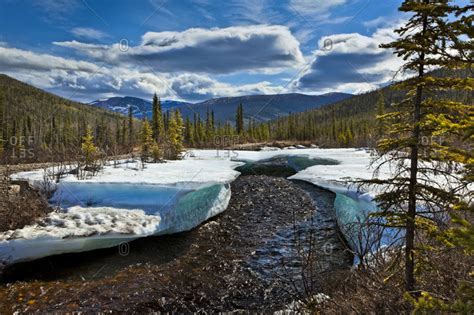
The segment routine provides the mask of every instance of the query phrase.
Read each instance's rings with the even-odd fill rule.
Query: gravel
[[[290,232],[306,229],[308,222],[316,223],[315,238],[325,240],[318,243],[319,248],[329,241],[335,245],[330,259],[324,261],[324,272],[349,267],[352,258],[345,252],[343,243],[340,241],[334,221],[331,221],[333,195],[327,192],[318,191],[314,186],[308,187],[282,178],[268,176],[242,176],[232,183],[232,197],[227,211],[189,232],[181,233],[176,235],[153,237],[130,243],[131,252],[126,258],[117,254],[117,249],[81,254],[62,255],[61,257],[43,259],[10,269],[9,283],[0,287],[0,313],[18,312],[85,312],[85,313],[112,311],[141,314],[145,312],[224,312],[224,311],[249,310],[249,311],[273,311],[281,309],[295,298],[291,291],[291,283],[298,283],[297,273],[287,274],[287,279],[281,281],[279,258],[274,249],[282,250],[281,253],[288,253],[296,247],[291,244],[295,234]],[[81,266],[100,261],[105,263],[104,268],[85,277],[78,277],[79,269],[71,268],[75,261],[81,261]],[[75,270],[75,277],[61,277],[63,270],[54,270],[55,264]],[[293,267],[293,271],[301,269],[301,256],[286,255],[292,257],[287,263]],[[15,281],[25,270],[31,270],[31,278]],[[39,275],[46,265],[53,266],[48,274]],[[313,187],[319,202],[312,201],[316,197],[305,192]]]

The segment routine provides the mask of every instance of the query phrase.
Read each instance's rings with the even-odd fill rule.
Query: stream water
[[[259,213],[259,218],[246,218],[243,222],[237,210],[242,202],[237,195],[236,200],[231,199],[230,209],[203,225],[190,231],[176,234],[141,238],[129,243],[124,243],[117,247],[82,253],[57,255],[30,262],[13,265],[5,269],[1,280],[3,284],[37,280],[42,281],[64,281],[72,283],[110,278],[115,276],[130,266],[154,266],[171,277],[174,273],[182,272],[182,268],[190,269],[193,278],[209,279],[204,269],[193,269],[194,263],[203,266],[217,264],[226,264],[226,261],[238,261],[239,266],[267,283],[273,282],[283,277],[297,282],[306,276],[302,267],[303,259],[308,253],[308,243],[316,255],[317,269],[321,274],[350,266],[354,257],[345,250],[346,246],[338,230],[333,206],[335,194],[302,181],[292,181],[308,195],[313,204],[304,214],[292,215],[287,213],[278,214],[288,222],[278,222],[279,218],[267,219],[266,214]],[[330,163],[330,161],[309,161],[302,159],[277,158],[270,161],[244,166],[239,169],[243,179],[250,175],[269,175],[275,177],[287,177],[295,173],[295,169],[303,168],[316,163]],[[215,245],[217,238],[223,238],[223,247],[235,247],[234,254],[206,254],[216,250]],[[239,278],[241,271],[235,271],[227,276]],[[234,233],[228,240],[226,233]],[[244,253],[247,248],[252,249],[248,254]],[[290,297],[286,296],[283,300],[289,301]],[[248,232],[241,229],[253,229]],[[232,228],[234,232],[226,231]],[[203,261],[196,262],[195,258]],[[244,243],[241,238],[246,238]],[[275,294],[274,301],[278,298]]]

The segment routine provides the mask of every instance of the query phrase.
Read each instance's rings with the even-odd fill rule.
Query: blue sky
[[[232,0],[225,1],[203,0],[30,0],[0,0],[0,72],[66,97],[82,101],[91,101],[99,98],[127,95],[148,98],[156,91],[163,99],[198,101],[213,97],[294,92],[318,94],[334,91],[358,93],[373,89],[391,80],[400,63],[390,52],[377,48],[378,44],[395,38],[392,30],[407,17],[396,10],[402,1],[396,0],[379,1],[371,0]]]

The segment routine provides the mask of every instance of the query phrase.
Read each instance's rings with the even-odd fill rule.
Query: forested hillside
[[[220,123],[223,125],[227,123],[234,125],[236,109],[241,104],[244,104],[247,117],[260,122],[264,122],[293,113],[297,113],[317,108],[339,101],[346,99],[352,96],[351,94],[341,93],[330,93],[319,95],[309,95],[294,93],[289,94],[263,95],[232,96],[211,99],[198,103],[191,103],[167,100],[161,100],[161,107],[164,112],[171,110],[179,109],[183,118],[193,119],[196,114],[203,118],[207,115],[207,112],[213,112],[216,125]],[[151,119],[152,115],[152,106],[151,99],[147,100],[134,97],[113,97],[108,99],[91,102],[90,105],[126,114],[129,106],[132,106],[134,116],[141,119],[146,118]]]
[[[96,143],[104,153],[119,152],[135,139],[134,125],[139,124],[138,120],[133,120],[131,137],[127,117],[112,112],[71,101],[44,91],[4,75],[0,74],[0,136],[1,142],[0,148],[4,161],[31,161],[63,159],[67,156],[75,156],[80,149],[82,140],[87,128],[91,128]]]
[[[373,146],[381,131],[376,118],[377,114],[392,111],[392,104],[399,102],[406,97],[406,91],[400,90],[388,86],[371,92],[358,95],[336,103],[313,110],[291,115],[272,121],[268,124],[271,140],[309,140],[324,146],[336,147],[359,146]],[[474,104],[474,91],[469,92],[449,92],[449,95],[436,95],[440,97],[469,104]],[[461,77],[473,77],[467,70],[456,72]],[[443,70],[433,71],[432,76],[444,76],[448,73]]]
[[[36,88],[4,75],[0,75],[0,150],[3,162],[17,162],[63,160],[76,157],[81,154],[81,145],[87,129],[90,128],[94,143],[103,155],[113,155],[129,152],[142,143],[142,121],[133,118],[133,107],[128,117],[111,111],[71,101]],[[390,86],[378,90],[366,93],[309,111],[293,114],[268,122],[259,124],[252,112],[247,110],[247,103],[240,104],[234,114],[233,124],[228,120],[224,125],[216,120],[214,110],[207,110],[204,115],[194,114],[191,119],[187,116],[178,126],[177,132],[181,135],[183,144],[189,147],[219,147],[238,143],[280,140],[310,141],[326,147],[348,147],[373,146],[383,131],[376,119],[376,115],[392,111],[392,105],[402,100],[406,95],[405,91],[394,89]],[[162,126],[163,132],[155,131],[157,141],[165,148],[164,142],[169,143],[170,112],[163,112],[161,102],[157,99],[155,117],[161,117],[159,122],[153,124]],[[437,96],[472,104],[474,97],[474,91]],[[441,76],[447,74],[442,71],[436,71],[432,75]],[[465,71],[457,73],[464,77],[470,75]]]
[[[233,97],[225,97],[212,99],[199,103],[188,106],[184,106],[180,109],[184,118],[188,117],[192,119],[195,113],[204,118],[207,111],[213,111],[215,116],[215,122],[224,124],[229,121],[232,125],[235,121],[235,115],[237,107],[242,103],[245,108],[246,118],[252,117],[253,120],[263,122],[286,116],[291,113],[298,113],[317,108],[348,98],[353,95],[342,93],[330,93],[319,95],[309,95],[294,93],[289,94],[263,95],[252,95]]]

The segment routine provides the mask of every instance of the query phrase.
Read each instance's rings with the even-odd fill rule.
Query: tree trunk
[[[418,84],[414,101],[413,126],[413,142],[411,146],[410,163],[410,171],[409,194],[406,228],[405,261],[405,290],[411,292],[415,290],[415,283],[414,270],[415,266],[414,249],[415,229],[416,207],[417,180],[418,168],[418,160],[420,137],[420,128],[419,124],[421,119],[421,108],[423,93],[423,87]],[[418,79],[424,78],[424,65],[425,55],[422,51],[419,58]],[[423,22],[423,36],[426,32],[427,26],[427,16],[425,15]],[[429,4],[429,0],[425,0],[425,4]]]

